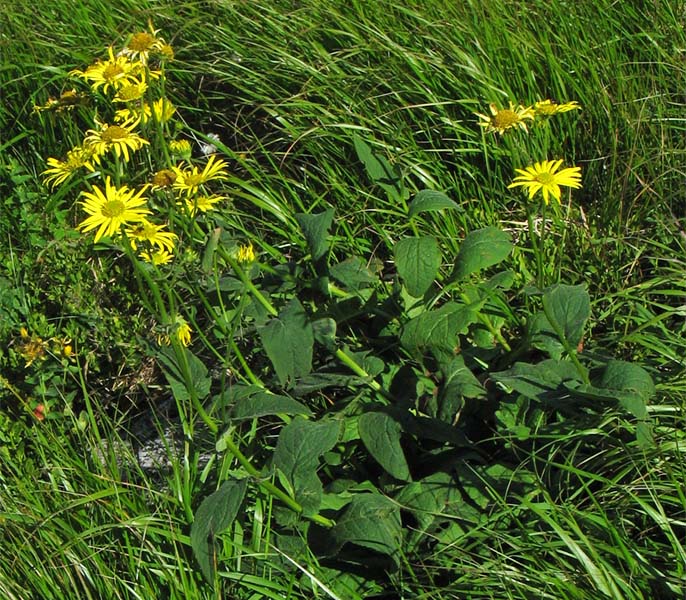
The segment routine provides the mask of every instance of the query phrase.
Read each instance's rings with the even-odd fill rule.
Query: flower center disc
[[[102,132],[101,137],[103,141],[107,142],[111,142],[116,140],[123,139],[127,138],[129,134],[128,130],[120,126],[115,125],[111,125],[106,129]]]
[[[494,118],[495,126],[498,128],[507,128],[513,125],[518,123],[521,119],[515,112],[511,110],[506,109],[498,112],[498,113]]]
[[[116,79],[120,75],[124,72],[123,68],[117,64],[111,64],[104,68],[102,73],[103,79],[111,81]]]
[[[121,200],[115,199],[116,200],[111,200],[105,203],[102,208],[102,215],[108,218],[115,218],[121,216],[125,211],[125,204]]]

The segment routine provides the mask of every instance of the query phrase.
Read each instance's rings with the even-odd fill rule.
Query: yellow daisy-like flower
[[[138,60],[143,64],[147,64],[148,58],[151,52],[159,52],[168,45],[158,34],[160,30],[156,30],[152,28],[152,24],[149,24],[149,31],[145,31],[134,33],[122,52],[122,54]]]
[[[489,104],[491,114],[490,116],[479,113],[475,113],[480,119],[479,126],[485,128],[486,133],[496,132],[502,136],[508,129],[519,128],[528,132],[526,120],[534,120],[534,112],[532,108],[519,105],[515,106],[511,101],[508,109],[499,109],[495,103]]]
[[[77,76],[89,81],[92,89],[97,90],[102,87],[102,91],[106,94],[110,88],[116,91],[125,86],[136,82],[138,76],[141,72],[142,68],[142,64],[131,62],[126,55],[115,56],[113,47],[108,48],[109,59],[104,61],[98,61],[94,64],[86,68],[86,71],[75,70],[71,71],[70,75]]]
[[[201,186],[212,180],[227,178],[226,168],[228,165],[227,161],[219,160],[214,155],[212,155],[201,172],[196,165],[190,168],[172,167],[177,176],[174,186],[177,191],[184,192],[189,197],[198,192]]]
[[[205,195],[200,195],[190,198],[186,198],[182,201],[177,203],[177,205],[183,207],[183,209],[187,211],[190,216],[193,217],[199,212],[206,213],[215,209],[214,205],[222,201],[227,200],[227,197],[218,195],[213,195],[209,196]]]
[[[541,116],[546,117],[561,113],[567,112],[573,110],[581,110],[581,106],[576,101],[560,104],[553,102],[552,100],[546,99],[547,100],[538,101],[534,104],[533,109],[536,116]]]
[[[100,157],[107,153],[109,150],[113,150],[118,157],[123,157],[126,162],[130,159],[129,151],[137,151],[149,142],[138,135],[133,130],[138,123],[137,121],[126,121],[115,125],[104,124],[100,124],[100,130],[88,130],[83,144],[93,149],[95,162],[100,163]]]
[[[173,254],[169,251],[162,249],[156,250],[145,250],[140,253],[139,257],[145,261],[156,266],[161,265],[167,264],[173,260]]]
[[[558,170],[562,163],[562,159],[554,161],[547,160],[522,169],[515,169],[519,174],[508,187],[508,189],[520,186],[527,189],[529,198],[532,199],[538,191],[542,191],[544,203],[548,204],[550,194],[559,202],[561,194],[560,186],[575,188],[581,188],[581,180],[580,167],[572,167]]]
[[[123,102],[125,103],[138,101],[142,98],[146,91],[148,86],[146,82],[142,80],[123,85],[117,92],[113,99],[114,102]]]
[[[40,174],[44,176],[44,184],[50,186],[51,190],[65,182],[73,173],[82,168],[86,168],[93,173],[94,167],[91,161],[93,158],[93,152],[90,148],[84,147],[75,147],[67,153],[66,161],[61,161],[55,158],[48,158],[47,163],[50,168],[47,169]]]
[[[126,234],[130,241],[134,250],[137,250],[137,242],[141,242],[148,243],[151,247],[156,247],[160,250],[165,250],[171,253],[173,251],[177,237],[174,233],[164,230],[164,225],[158,225],[151,222],[146,219],[143,219],[131,227],[126,229]]]
[[[92,192],[81,192],[87,201],[81,203],[84,210],[90,216],[78,225],[78,229],[85,233],[98,227],[94,241],[98,242],[103,236],[111,236],[119,232],[122,225],[129,225],[143,221],[151,211],[146,207],[146,199],[142,196],[148,186],[144,186],[137,192],[125,186],[118,188],[111,184],[110,178],[108,176],[105,181],[105,187],[104,191],[95,185]]]

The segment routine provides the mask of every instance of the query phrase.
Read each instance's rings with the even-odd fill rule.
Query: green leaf
[[[453,209],[463,211],[461,207],[442,192],[430,190],[422,190],[416,194],[409,207],[409,216],[412,217],[423,212],[428,212],[437,211],[445,209]]]
[[[354,256],[334,265],[329,268],[329,275],[350,290],[355,291],[367,287],[377,281],[378,278],[369,268],[366,261],[359,257]]]
[[[422,356],[426,350],[431,349],[442,351],[453,352],[458,344],[458,335],[467,332],[469,326],[477,320],[477,310],[482,303],[466,305],[449,302],[435,310],[426,312],[412,319],[404,325],[401,335],[401,345],[416,356]]]
[[[580,380],[579,373],[572,362],[549,359],[536,364],[518,362],[511,368],[505,371],[491,373],[491,378],[530,399],[540,401],[558,397],[563,385],[568,384],[577,385]]]
[[[453,423],[458,412],[462,408],[465,398],[480,398],[485,396],[485,390],[479,381],[465,364],[463,356],[458,354],[447,365],[441,365],[444,381],[439,394],[438,401],[439,405],[438,418],[447,423]]]
[[[322,455],[332,449],[338,440],[341,426],[339,422],[333,420],[318,422],[311,422],[297,416],[293,421],[281,430],[273,457],[273,465],[282,473],[293,492],[295,498],[303,507],[305,514],[313,514],[318,511],[321,503],[322,485],[317,475],[317,469]]]
[[[311,371],[314,338],[312,326],[304,309],[297,299],[293,299],[282,311],[277,318],[272,319],[267,325],[259,330],[260,336],[265,350],[274,367],[281,385],[292,383],[295,378],[306,375]]]
[[[236,481],[230,480],[224,482],[218,490],[203,500],[195,514],[190,536],[192,549],[195,556],[207,581],[213,584],[218,555],[218,545],[215,538],[235,520],[246,491],[247,480]]]
[[[330,208],[317,214],[298,213],[294,215],[308,244],[312,259],[316,261],[324,255],[328,248],[328,243],[327,239],[329,230],[333,221],[334,213],[334,209]]]
[[[391,475],[397,479],[408,482],[411,478],[408,465],[400,443],[402,428],[398,422],[386,413],[378,412],[368,412],[361,415],[358,423],[359,435],[365,446],[375,460]]]
[[[364,165],[367,172],[372,181],[384,189],[391,200],[400,201],[404,199],[406,192],[400,176],[396,169],[392,167],[384,157],[373,152],[370,146],[359,137],[355,135],[353,141],[356,153],[359,159]]]
[[[398,272],[410,294],[415,297],[422,297],[436,278],[441,264],[441,253],[437,240],[431,236],[411,237],[402,239],[395,244],[394,251],[395,261]]]
[[[364,493],[355,495],[345,511],[331,532],[339,549],[346,543],[350,543],[390,556],[397,566],[399,559],[399,554],[402,531],[400,515],[397,504],[379,493]]]
[[[542,300],[546,315],[552,327],[561,338],[562,342],[573,348],[577,347],[582,338],[586,322],[590,315],[590,297],[584,285],[571,286],[562,284],[558,284],[548,289],[544,294]]]
[[[315,339],[318,343],[331,350],[335,350],[335,342],[336,338],[337,324],[335,320],[329,317],[325,317],[312,322],[313,334]]]
[[[183,348],[183,356],[177,357],[174,353],[173,349],[169,348],[157,354],[163,372],[177,401],[184,402],[190,400],[191,396],[189,388],[193,388],[198,398],[203,399],[209,394],[211,386],[211,379],[208,374],[208,368],[187,348]],[[177,360],[185,360],[188,367],[189,381],[187,382]]]
[[[560,360],[564,353],[564,347],[555,331],[553,329],[549,321],[543,312],[538,312],[531,317],[528,323],[528,332],[531,342],[531,346],[536,349],[544,351],[552,358],[556,360]]]
[[[257,388],[253,393],[241,396],[236,398],[231,413],[231,417],[236,420],[249,419],[272,415],[300,415],[311,416],[311,410],[299,402],[289,397],[275,394],[261,388]]]
[[[490,226],[468,233],[462,243],[455,264],[454,277],[460,279],[503,261],[510,253],[513,247],[508,234],[495,227]]]

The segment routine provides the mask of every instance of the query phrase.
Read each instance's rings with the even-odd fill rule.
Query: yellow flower
[[[118,125],[100,124],[100,130],[88,130],[84,142],[84,144],[92,149],[94,153],[94,160],[99,164],[100,158],[110,150],[113,150],[118,157],[123,157],[126,162],[130,159],[129,150],[135,151],[150,143],[132,130],[138,123],[135,121],[126,121]]]
[[[154,174],[152,180],[152,189],[170,188],[173,184],[176,179],[176,175],[173,170],[167,169],[161,169]]]
[[[254,248],[251,242],[246,245],[239,245],[236,254],[236,260],[241,264],[246,264],[254,262],[255,258]]]
[[[547,160],[522,169],[515,169],[519,174],[508,187],[508,189],[520,186],[527,188],[529,199],[533,198],[538,191],[542,191],[544,201],[547,205],[551,194],[559,203],[561,194],[560,186],[575,188],[581,188],[580,167],[574,167],[558,170],[562,163],[562,159],[554,161]]]
[[[60,185],[70,177],[72,173],[84,167],[93,173],[94,169],[91,160],[93,157],[93,152],[90,148],[82,147],[75,147],[67,153],[67,157],[65,161],[61,161],[55,158],[48,158],[47,163],[50,168],[47,169],[40,174],[44,176],[44,184],[49,186],[53,189]]]
[[[132,58],[138,58],[142,64],[147,64],[148,59],[150,52],[161,52],[167,45],[165,41],[157,35],[160,30],[154,30],[149,22],[149,31],[145,31],[134,33],[121,53]]]
[[[151,211],[145,208],[146,200],[142,195],[148,186],[141,188],[137,193],[126,186],[118,188],[112,185],[109,176],[105,182],[105,188],[104,192],[97,186],[93,188],[93,192],[81,192],[87,201],[81,203],[85,212],[90,216],[78,225],[78,229],[85,233],[98,227],[94,241],[98,242],[103,236],[111,236],[119,232],[121,226],[141,222]]]
[[[186,198],[176,204],[185,209],[192,218],[199,212],[205,213],[214,210],[214,205],[219,202],[227,199],[227,197],[218,195],[206,196],[208,195],[201,195],[190,198]]]
[[[137,120],[142,123],[146,123],[154,115],[155,120],[160,123],[168,122],[176,112],[176,107],[165,97],[153,102],[152,109],[150,104],[144,103],[141,107],[121,109],[115,112],[115,121],[119,122],[130,120]]]
[[[129,83],[121,87],[117,92],[113,99],[114,102],[132,102],[140,100],[143,96],[148,87],[146,82],[142,80]]]
[[[38,336],[34,334],[29,335],[27,329],[23,327],[20,330],[19,354],[25,359],[25,367],[29,367],[34,361],[44,359],[46,355],[46,350],[48,346],[48,343]]]
[[[35,112],[52,111],[61,112],[65,110],[71,110],[77,106],[79,106],[87,104],[89,100],[88,96],[79,93],[74,89],[63,92],[58,99],[53,98],[49,98],[45,105],[36,105],[32,108]]]
[[[225,169],[228,165],[227,161],[219,160],[213,155],[209,159],[203,170],[200,172],[197,166],[186,168],[172,167],[177,176],[174,186],[177,191],[184,192],[189,197],[198,192],[201,186],[212,180],[219,179],[226,179],[227,175]]]
[[[172,154],[185,158],[189,158],[191,154],[191,145],[189,141],[185,139],[179,140],[171,140],[169,143],[169,149]]]
[[[145,250],[140,253],[139,256],[141,258],[145,261],[156,266],[166,264],[172,261],[173,257],[172,253],[166,250],[162,249],[156,250]]]
[[[554,102],[548,99],[535,102],[533,109],[536,115],[545,117],[574,110],[581,110],[581,106],[576,101],[560,104]]]
[[[70,75],[77,76],[89,81],[93,90],[97,90],[101,87],[105,94],[111,88],[116,91],[125,86],[136,82],[137,77],[141,72],[143,66],[139,63],[133,63],[124,55],[115,56],[113,48],[108,48],[109,59],[104,61],[98,61],[94,64],[88,67],[85,71],[75,70],[71,71]]]
[[[137,246],[136,242],[146,242],[151,246],[156,247],[160,250],[165,250],[172,253],[175,245],[176,234],[164,230],[164,225],[157,225],[151,222],[146,219],[142,219],[131,227],[126,229],[126,235],[131,241],[133,249],[136,250]]]
[[[186,347],[190,345],[192,330],[183,317],[177,315],[175,318],[173,323],[170,327],[166,328],[169,333],[163,333],[158,336],[158,344],[163,345],[169,345],[171,342],[171,336],[175,337],[180,343]]]
[[[521,105],[515,106],[511,101],[508,109],[499,109],[493,102],[489,106],[491,115],[489,116],[479,113],[475,113],[480,119],[479,126],[484,127],[486,132],[496,132],[501,135],[509,129],[518,128],[528,132],[526,121],[534,119],[534,112],[531,107],[525,107]]]

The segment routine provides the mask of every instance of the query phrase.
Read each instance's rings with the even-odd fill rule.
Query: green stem
[[[527,216],[529,235],[535,256],[536,262],[537,280],[537,284],[542,290],[543,286],[543,266],[538,237],[535,228],[532,212],[527,205]]]
[[[220,247],[218,249],[223,257],[229,264],[241,281],[255,298],[267,311],[271,315],[275,317],[278,316],[278,311],[262,294],[255,286],[250,279],[245,273],[236,260],[224,248]]]
[[[387,391],[349,355],[342,349],[337,349],[335,355],[339,360],[358,376],[366,380],[368,386],[388,400],[393,401],[393,396]]]

